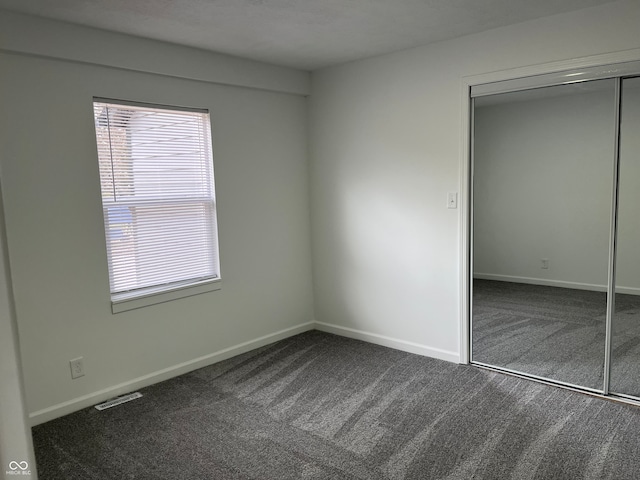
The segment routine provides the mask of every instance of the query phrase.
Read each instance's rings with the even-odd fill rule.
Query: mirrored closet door
[[[615,313],[612,319],[611,369],[610,390],[618,395],[640,398],[640,162],[640,77],[622,79],[622,96],[620,120],[620,157],[618,191],[617,237],[616,248]]]
[[[615,133],[615,80],[609,79],[483,96],[473,99],[473,210],[472,361],[598,391],[603,390],[608,269]]]
[[[572,72],[565,72],[475,86],[471,90],[470,226],[469,253],[470,330],[469,347],[473,364],[606,395],[640,404],[640,179],[640,61]]]

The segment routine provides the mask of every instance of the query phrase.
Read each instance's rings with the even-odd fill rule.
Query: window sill
[[[111,301],[112,313],[115,314],[131,310],[162,303],[178,299],[219,290],[222,288],[221,278],[209,280],[155,293],[143,293],[135,296],[117,295],[113,295]]]

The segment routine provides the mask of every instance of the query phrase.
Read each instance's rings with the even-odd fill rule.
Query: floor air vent
[[[109,400],[95,406],[96,409],[101,411],[136,399],[141,398],[142,394],[138,392],[125,395]]]

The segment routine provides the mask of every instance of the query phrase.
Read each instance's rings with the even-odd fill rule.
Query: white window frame
[[[211,128],[208,110],[119,100],[97,97],[93,97],[94,109],[96,104],[105,104],[117,107],[133,107],[154,110],[163,110],[181,112],[193,112],[206,115],[206,123],[208,147],[208,159],[211,171],[210,177],[210,191],[213,215],[211,233],[213,240],[211,255],[215,259],[214,276],[209,276],[172,282],[167,284],[154,285],[127,291],[113,292],[113,285],[110,244],[108,229],[108,219],[107,208],[119,204],[111,200],[105,199],[104,185],[101,178],[101,196],[103,203],[103,210],[105,230],[105,239],[107,250],[110,274],[111,296],[111,305],[113,314],[218,290],[222,287],[219,262],[217,222],[214,178],[213,171],[213,157],[211,141]],[[96,138],[99,162],[113,161],[111,155],[105,155],[100,161],[100,148],[98,144],[98,126],[96,122]],[[111,135],[109,131],[109,142],[111,142]],[[127,205],[126,201],[121,205]]]

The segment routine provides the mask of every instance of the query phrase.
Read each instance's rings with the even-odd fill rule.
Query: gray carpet
[[[144,398],[101,412],[89,408],[33,428],[38,468],[42,480],[145,479],[466,479],[638,479],[640,472],[640,409],[472,367],[458,365],[313,331],[141,390]]]
[[[473,360],[484,363],[595,389],[603,389],[606,303],[606,293],[598,292],[475,279],[474,284],[473,307]],[[616,312],[612,326],[612,354],[611,391],[640,397],[640,296],[616,294]]]

